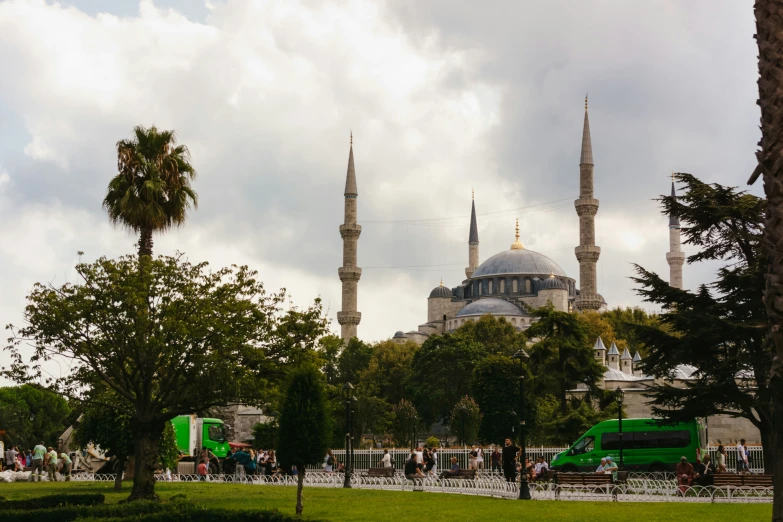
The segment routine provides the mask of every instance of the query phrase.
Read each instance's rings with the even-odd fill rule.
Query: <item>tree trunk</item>
[[[138,424],[133,427],[134,445],[135,452],[134,457],[135,462],[132,492],[128,500],[137,500],[142,499],[157,500],[158,498],[154,491],[156,466],[159,456],[159,448],[163,427],[163,423],[152,423],[150,424]]]
[[[301,466],[297,465],[298,474],[297,491],[296,511],[296,515],[302,515],[303,510],[302,499],[302,494],[303,484],[305,473],[305,466]]]
[[[766,283],[764,301],[769,323],[767,340],[773,356],[770,387],[772,391],[772,446],[774,454],[770,456],[774,481],[773,521],[783,521],[783,424],[783,339],[783,123],[780,118],[783,113],[783,88],[780,65],[783,60],[783,0],[756,0],[754,8],[757,31],[756,38],[759,50],[758,69],[759,104],[761,111],[761,138],[757,155],[758,165],[751,178],[751,183],[762,173],[767,203],[763,236],[764,252],[767,258]]]
[[[138,252],[139,256],[152,256],[153,241],[152,234],[152,229],[144,228],[140,232],[140,238],[138,244]]]
[[[122,485],[123,475],[125,467],[126,459],[123,455],[118,458],[114,488],[115,491],[121,491]]]
[[[296,486],[296,514],[301,516],[302,512],[302,488],[304,485],[304,481],[305,465],[300,468],[297,464],[296,469],[299,473],[297,477]]]

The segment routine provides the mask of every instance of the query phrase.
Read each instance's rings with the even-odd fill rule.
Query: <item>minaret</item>
[[[669,233],[670,251],[665,255],[670,268],[670,286],[683,289],[682,268],[685,260],[685,256],[681,249],[681,245],[680,222],[677,213],[671,213],[669,220]],[[671,195],[672,199],[676,197],[674,181],[672,180]]]
[[[593,163],[591,141],[588,116],[588,101],[586,96],[585,101],[585,111],[582,142],[580,164],[580,196],[575,202],[576,211],[579,217],[580,243],[575,249],[575,254],[580,266],[580,294],[576,297],[575,306],[578,310],[599,309],[601,305],[601,300],[597,293],[596,264],[600,254],[600,248],[595,245],[595,224],[594,219],[598,209],[599,201],[593,197]]]
[[[469,233],[469,266],[465,268],[466,277],[469,279],[479,266],[479,240],[478,236],[476,215],[474,195],[472,190],[472,205],[470,226]]]
[[[344,195],[344,223],[339,228],[343,243],[343,266],[337,270],[342,284],[342,310],[337,313],[337,319],[341,327],[341,337],[345,343],[357,335],[357,327],[361,319],[361,313],[357,311],[357,296],[358,282],[361,276],[362,270],[357,267],[357,244],[361,231],[361,226],[356,223],[357,211],[357,198],[358,194],[354,164],[351,133],[349,157]]]

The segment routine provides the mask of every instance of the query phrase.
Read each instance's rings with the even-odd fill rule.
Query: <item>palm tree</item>
[[[774,488],[773,521],[783,521],[783,118],[783,82],[781,68],[783,61],[783,0],[756,0],[754,8],[757,30],[756,38],[759,51],[758,60],[759,77],[758,81],[759,93],[758,104],[761,110],[761,138],[757,155],[758,164],[748,182],[752,185],[761,174],[767,201],[764,224],[763,243],[767,260],[764,301],[768,319],[767,330],[767,342],[773,358],[770,376],[770,383],[773,394],[773,430],[777,433],[773,441],[773,470],[766,470],[767,473],[774,473]]]
[[[197,195],[190,184],[196,173],[190,162],[190,155],[186,146],[177,144],[174,131],[160,130],[154,127],[135,126],[133,139],[122,140],[117,143],[118,173],[111,181],[103,204],[113,224],[122,226],[139,234],[138,250],[139,256],[151,256],[153,244],[152,233],[183,224],[191,207],[197,208]]]

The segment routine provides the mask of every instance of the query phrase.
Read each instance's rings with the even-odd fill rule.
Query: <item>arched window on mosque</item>
[[[516,278],[512,280],[512,293],[518,293],[518,281]]]
[[[488,294],[492,294],[493,293],[494,281],[490,279],[488,282]]]
[[[499,283],[499,293],[504,294],[505,292],[505,279],[501,279]]]
[[[529,294],[530,292],[531,294],[531,281],[528,277],[525,281],[525,293]]]

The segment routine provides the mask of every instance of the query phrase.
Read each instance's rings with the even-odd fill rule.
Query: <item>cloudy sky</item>
[[[446,0],[343,1],[159,0],[3,0],[0,9],[0,324],[20,323],[26,294],[36,280],[59,284],[74,279],[78,250],[87,259],[133,253],[136,238],[110,225],[100,204],[116,166],[115,143],[139,124],[173,129],[192,152],[201,204],[184,228],[156,238],[156,253],[183,251],[193,260],[207,260],[216,265],[244,262],[259,270],[269,289],[287,287],[294,304],[305,305],[321,295],[332,319],[340,307],[340,236],[349,130],[353,130],[362,235],[359,243],[361,338],[377,341],[425,321],[427,295],[441,278],[452,287],[464,279],[471,189],[475,189],[482,259],[509,247],[518,216],[525,246],[551,256],[570,276],[579,277],[573,249],[579,239],[573,200],[576,196],[584,94],[589,91],[598,214],[599,290],[612,307],[640,304],[628,279],[634,261],[666,275],[667,223],[653,198],[668,191],[671,170],[690,172],[708,181],[742,185],[752,170],[758,133],[754,25],[751,0],[482,2]],[[715,266],[685,267],[685,284],[691,288],[711,279]]]

